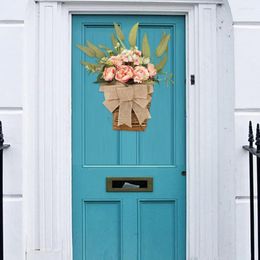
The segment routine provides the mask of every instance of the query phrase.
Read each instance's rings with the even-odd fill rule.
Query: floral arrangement
[[[119,82],[124,84],[147,83],[151,83],[158,82],[158,73],[161,73],[167,61],[167,57],[168,43],[170,38],[170,34],[163,34],[155,53],[156,57],[162,57],[161,61],[158,64],[154,65],[151,61],[150,47],[147,35],[145,34],[142,41],[142,50],[139,50],[136,44],[139,23],[135,24],[130,31],[128,39],[130,48],[127,48],[125,42],[125,37],[119,25],[115,23],[114,25],[115,31],[111,38],[113,46],[113,50],[104,45],[95,46],[92,42],[88,41],[86,46],[78,45],[78,48],[84,52],[89,57],[96,59],[96,63],[93,63],[82,61],[82,63],[89,72],[98,74],[96,83],[110,83]]]
[[[156,56],[161,59],[158,64],[152,63],[150,47],[147,35],[145,33],[142,40],[142,51],[136,45],[139,23],[136,23],[131,29],[128,36],[129,48],[126,48],[125,37],[119,25],[115,23],[114,25],[115,33],[113,33],[111,38],[113,47],[112,49],[104,45],[95,45],[88,40],[86,46],[78,45],[78,48],[91,58],[95,59],[95,63],[83,61],[81,62],[89,72],[98,74],[96,82],[100,84],[100,91],[104,93],[105,100],[103,104],[113,115],[113,129],[117,130],[140,131],[144,131],[147,125],[147,120],[151,118],[150,111],[150,107],[153,90],[153,84],[159,81],[158,74],[161,73],[167,61],[168,44],[170,39],[170,34],[163,34],[155,52]]]
[[[149,58],[142,57],[142,53],[138,49],[130,50],[126,49],[116,56],[112,56],[107,59],[105,58],[105,62],[106,66],[102,74],[102,79],[107,82],[112,82],[110,81],[116,80],[122,83],[143,83],[149,81],[153,81],[155,76],[157,75],[157,71],[155,67],[152,63],[147,63],[149,62]]]

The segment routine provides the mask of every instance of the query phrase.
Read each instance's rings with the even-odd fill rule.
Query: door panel
[[[151,201],[141,201],[139,204],[139,208],[140,228],[139,232],[140,236],[139,240],[140,250],[140,259],[144,260],[157,259],[176,259],[176,242],[175,236],[176,232],[176,213],[175,202],[174,200],[170,201],[165,200],[157,201]],[[156,246],[154,245],[160,245],[160,249]]]
[[[84,201],[84,222],[83,233],[84,245],[83,249],[85,252],[86,259],[121,259],[121,209],[120,202],[116,201]]]
[[[73,199],[73,242],[74,260],[185,260],[186,182],[185,177],[181,174],[185,169],[185,18],[181,16],[124,16],[94,15],[73,15],[72,53],[72,85],[73,159],[72,179]],[[119,23],[126,37],[133,24],[140,21],[140,28],[137,41],[139,47],[144,33],[147,33],[153,54],[163,32],[171,34],[168,59],[165,70],[173,73],[174,86],[166,86],[165,80],[155,86],[151,108],[152,119],[148,121],[148,126],[145,132],[138,132],[116,131],[112,130],[112,115],[102,104],[104,95],[98,91],[98,85],[93,83],[96,76],[88,73],[80,63],[81,60],[92,61],[76,48],[76,44],[85,44],[88,39],[97,45],[102,43],[109,46],[114,22]],[[154,182],[153,192],[106,192],[106,180],[107,176],[116,177],[152,177]],[[154,64],[159,60],[153,59]]]

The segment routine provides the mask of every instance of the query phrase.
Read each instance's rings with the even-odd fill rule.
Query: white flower
[[[143,58],[143,64],[147,64],[150,63],[150,58]]]

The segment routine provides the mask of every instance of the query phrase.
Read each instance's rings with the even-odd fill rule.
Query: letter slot
[[[134,178],[128,177],[107,177],[106,180],[106,191],[109,192],[152,192],[153,190],[153,178],[149,177],[132,177]]]

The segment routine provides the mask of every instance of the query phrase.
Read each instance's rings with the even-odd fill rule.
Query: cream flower
[[[123,62],[120,55],[116,55],[118,56],[111,56],[108,60],[108,62],[117,67],[121,66],[123,63]]]
[[[143,64],[145,64],[145,65],[150,63],[150,58],[145,58],[144,56],[143,60]]]

